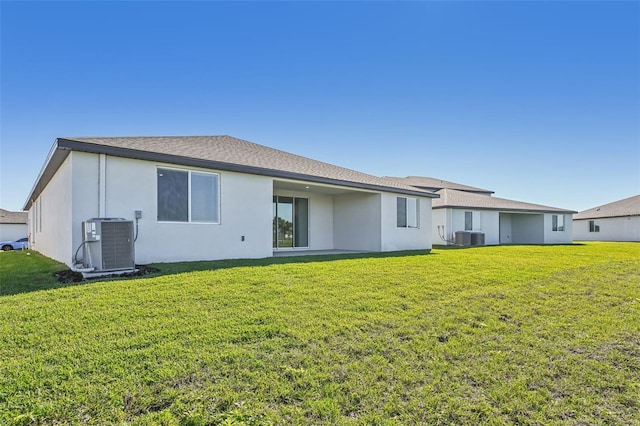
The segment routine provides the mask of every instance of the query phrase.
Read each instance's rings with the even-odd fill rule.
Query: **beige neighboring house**
[[[493,191],[430,177],[411,176],[404,178],[385,177],[395,181],[431,191],[441,197],[432,201],[432,234],[433,244],[457,245],[536,244],[572,244],[572,215],[575,211],[559,208],[500,198],[492,196]]]
[[[16,212],[0,209],[0,241],[15,241],[22,238],[26,238],[28,235],[28,212]]]
[[[573,218],[573,235],[575,240],[594,241],[640,241],[640,195],[636,195],[631,197],[596,207],[577,213]]]
[[[57,138],[23,208],[28,210],[32,249],[73,267],[82,263],[82,270],[92,267],[99,255],[106,265],[107,251],[114,258],[126,251],[127,264],[131,251],[130,240],[134,240],[135,262],[140,263],[188,261],[239,258],[261,258],[284,254],[325,251],[366,251],[377,252],[431,248],[431,202],[439,196],[422,189],[224,135],[218,136],[117,137]],[[117,217],[134,224],[135,234],[131,239],[122,222],[116,222]],[[125,232],[123,241],[114,232],[105,233],[105,226]]]

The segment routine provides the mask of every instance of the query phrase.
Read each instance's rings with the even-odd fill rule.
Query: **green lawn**
[[[60,266],[34,253],[16,252],[0,253],[0,384],[0,424],[164,424],[169,425],[254,424],[640,424],[640,245],[631,243],[592,243],[568,246],[508,246],[371,256],[186,263],[158,266],[161,274],[139,279],[98,281],[58,287],[49,275]]]

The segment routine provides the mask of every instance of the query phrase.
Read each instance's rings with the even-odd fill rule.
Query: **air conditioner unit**
[[[134,228],[133,221],[117,218],[94,218],[83,222],[83,251],[84,257],[83,266],[96,272],[130,270],[135,269],[134,237]]]
[[[467,231],[456,231],[455,234],[455,244],[459,246],[470,246],[471,244],[471,232]]]

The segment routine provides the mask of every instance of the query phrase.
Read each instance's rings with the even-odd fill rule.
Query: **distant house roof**
[[[441,198],[433,200],[433,209],[444,208],[466,208],[520,212],[559,213],[565,213],[569,214],[577,212],[574,211],[547,206],[523,202],[467,192],[450,189],[443,189],[436,192]]]
[[[431,177],[415,176],[410,176],[402,178],[400,177],[391,177],[385,176],[384,179],[391,179],[397,182],[432,191],[437,191],[441,189],[451,189],[465,191],[475,193],[492,194],[495,192],[489,190],[461,184]]]
[[[0,224],[27,224],[28,220],[28,212],[17,212],[9,211],[4,209],[0,209]]]
[[[220,136],[177,136],[155,137],[88,137],[58,138],[52,148],[45,164],[25,205],[27,210],[65,159],[71,150],[182,165],[238,172],[305,181],[418,196],[436,198],[437,195],[403,183],[370,175],[286,152],[225,135]]]
[[[637,195],[624,199],[582,211],[572,217],[574,220],[589,219],[615,217],[638,216],[640,215],[640,195]]]

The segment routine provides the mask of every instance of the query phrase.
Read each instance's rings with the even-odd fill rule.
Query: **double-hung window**
[[[590,220],[589,223],[589,232],[599,232],[600,230],[599,224],[594,220]]]
[[[219,216],[220,207],[219,186],[219,174],[175,169],[157,168],[157,221],[176,222],[191,222],[220,223]]]
[[[565,224],[564,215],[552,215],[552,231],[564,231]]]
[[[418,198],[397,197],[397,227],[408,228],[418,228],[419,207]]]

